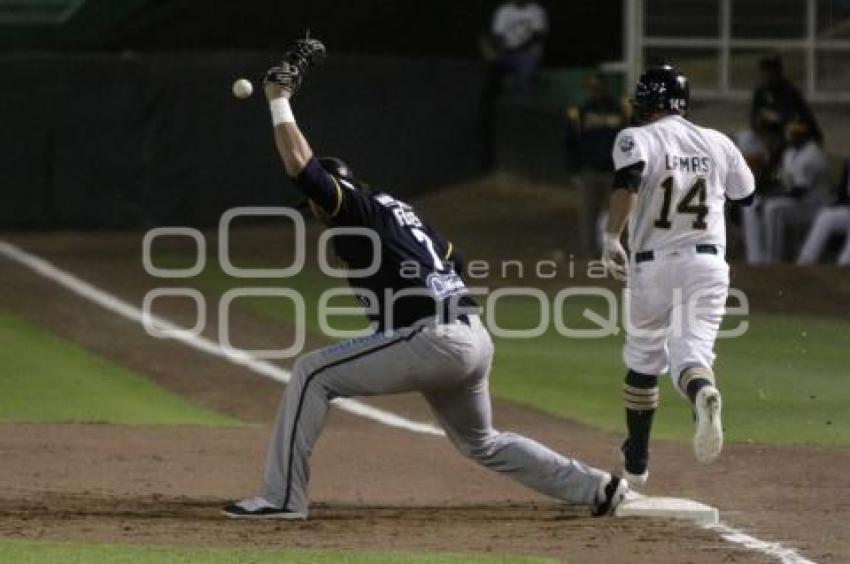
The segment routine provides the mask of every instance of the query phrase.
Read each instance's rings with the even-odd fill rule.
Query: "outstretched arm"
[[[289,103],[292,93],[284,87],[273,83],[266,83],[264,90],[271,109],[274,126],[274,138],[278,153],[284,165],[287,175],[296,179],[304,169],[313,155],[312,149],[296,122]]]
[[[338,182],[323,169],[304,135],[297,124],[289,101],[297,91],[311,68],[325,57],[325,49],[321,42],[315,39],[305,38],[296,41],[285,54],[281,63],[268,71],[264,83],[264,91],[269,103],[274,129],[275,145],[288,175],[293,178],[306,197],[322,208],[333,218],[340,213],[343,203],[343,194]]]
[[[294,179],[296,184],[307,197],[327,212],[331,218],[336,217],[342,208],[343,200],[343,192],[337,181],[325,171],[315,156],[308,142],[296,122],[289,101],[292,92],[285,87],[272,83],[266,83],[264,90],[268,99],[272,116],[275,144],[288,176]]]

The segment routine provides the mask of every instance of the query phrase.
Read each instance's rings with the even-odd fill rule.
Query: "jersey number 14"
[[[707,197],[706,183],[704,178],[698,178],[677,204],[676,212],[683,214],[690,214],[695,216],[692,225],[693,229],[706,230],[707,226],[705,219],[710,211],[706,203]],[[663,198],[660,214],[654,224],[656,228],[669,229],[673,226],[670,218],[674,181],[672,176],[667,178],[662,182]]]

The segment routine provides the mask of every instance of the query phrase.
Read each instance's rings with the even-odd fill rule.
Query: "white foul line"
[[[5,241],[0,241],[0,254],[18,263],[55,282],[78,295],[130,321],[143,324],[143,314],[141,309],[59,268],[47,261]],[[172,338],[179,341],[192,348],[229,361],[234,364],[245,367],[258,374],[286,384],[292,376],[290,372],[270,362],[252,357],[247,351],[224,349],[221,345],[201,336],[197,336],[181,330],[179,326],[163,318],[149,314],[149,320],[164,330],[173,331]],[[337,398],[333,403],[343,410],[389,426],[417,433],[429,435],[444,436],[444,431],[433,424],[417,422],[349,398]]]
[[[784,564],[815,564],[814,562],[802,556],[794,550],[786,547],[779,543],[763,541],[722,523],[709,525],[705,525],[704,528],[717,532],[723,539],[729,542],[738,544],[750,550],[756,551],[772,557]]]
[[[59,268],[47,261],[5,241],[0,241],[0,253],[10,259],[25,266],[82,297],[133,322],[143,324],[143,313],[139,308]],[[234,364],[248,368],[258,374],[287,384],[291,376],[290,372],[267,361],[254,358],[247,351],[227,350],[211,340],[182,331],[176,324],[150,313],[151,320],[162,329],[174,331],[173,338],[195,349],[229,361]],[[778,543],[763,541],[722,523],[703,526],[717,533],[725,540],[772,557],[784,564],[815,564],[793,550]],[[432,424],[417,422],[388,411],[373,407],[361,402],[347,398],[338,398],[333,402],[343,410],[386,425],[420,434],[444,436],[444,431]]]

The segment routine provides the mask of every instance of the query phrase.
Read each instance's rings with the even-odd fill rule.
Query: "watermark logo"
[[[217,332],[221,346],[231,354],[266,359],[288,359],[303,353],[309,318],[326,337],[342,340],[362,338],[374,333],[380,327],[394,327],[395,304],[414,298],[433,300],[436,324],[445,319],[445,303],[451,304],[451,319],[459,313],[480,314],[484,324],[494,337],[504,339],[535,339],[552,332],[567,339],[603,339],[627,335],[640,342],[684,340],[697,341],[740,337],[748,331],[749,302],[744,291],[729,288],[722,278],[704,287],[686,288],[670,287],[668,279],[644,280],[638,289],[618,291],[605,286],[572,285],[555,290],[551,280],[563,274],[564,262],[547,259],[531,264],[510,260],[495,264],[478,259],[467,264],[465,279],[477,282],[485,279],[499,282],[498,287],[468,286],[434,250],[431,238],[417,237],[433,256],[433,269],[412,261],[399,265],[398,280],[410,279],[409,287],[373,289],[357,283],[380,273],[384,244],[376,231],[368,228],[338,227],[323,230],[315,248],[319,270],[326,276],[341,282],[309,300],[285,281],[305,272],[308,247],[304,218],[296,210],[280,207],[244,207],[231,209],[222,216],[218,228],[217,260],[223,272],[236,281],[279,279],[279,286],[238,285],[225,291],[217,303]],[[147,231],[142,242],[142,260],[145,271],[154,278],[168,280],[189,279],[200,275],[207,265],[207,243],[201,231],[186,227],[161,227]],[[171,285],[150,290],[143,299],[143,320],[146,331],[156,338],[178,338],[201,335],[207,328],[207,305],[205,296],[196,288]],[[293,223],[292,264],[274,268],[248,268],[235,265],[231,255],[231,233],[234,220],[240,217],[281,217]],[[284,348],[245,351],[233,345],[232,316],[233,303],[238,299],[281,299],[291,303],[293,340]],[[153,256],[154,241],[166,237],[192,238],[195,255],[192,265],[175,269],[156,266]],[[196,317],[192,327],[180,327],[153,314],[157,301],[164,298],[192,300]],[[361,264],[339,267],[332,250],[339,239],[369,251],[361,254],[370,258]],[[598,261],[590,261],[582,273],[585,283],[606,276]],[[333,322],[348,318],[365,319],[370,322],[357,329],[335,326]],[[459,296],[470,296],[481,306],[470,312],[457,306]],[[568,279],[576,280],[576,263],[572,260],[566,264]],[[525,326],[514,327],[518,301],[523,303],[519,317]],[[350,302],[353,296],[358,306],[340,305],[340,299]],[[508,280],[521,281],[523,285],[504,284]],[[529,283],[538,280],[548,291]],[[721,328],[723,316],[730,322]],[[403,216],[406,226],[413,219]]]

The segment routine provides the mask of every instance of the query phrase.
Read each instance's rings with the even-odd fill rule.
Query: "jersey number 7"
[[[692,224],[693,229],[705,230],[707,226],[705,219],[709,212],[706,202],[706,184],[704,178],[698,178],[676,206],[676,212],[684,214],[691,214],[696,216]],[[655,228],[670,229],[672,225],[670,214],[674,184],[674,179],[671,175],[662,182],[661,187],[664,191],[660,217],[654,222]],[[697,200],[696,205],[693,200]]]

